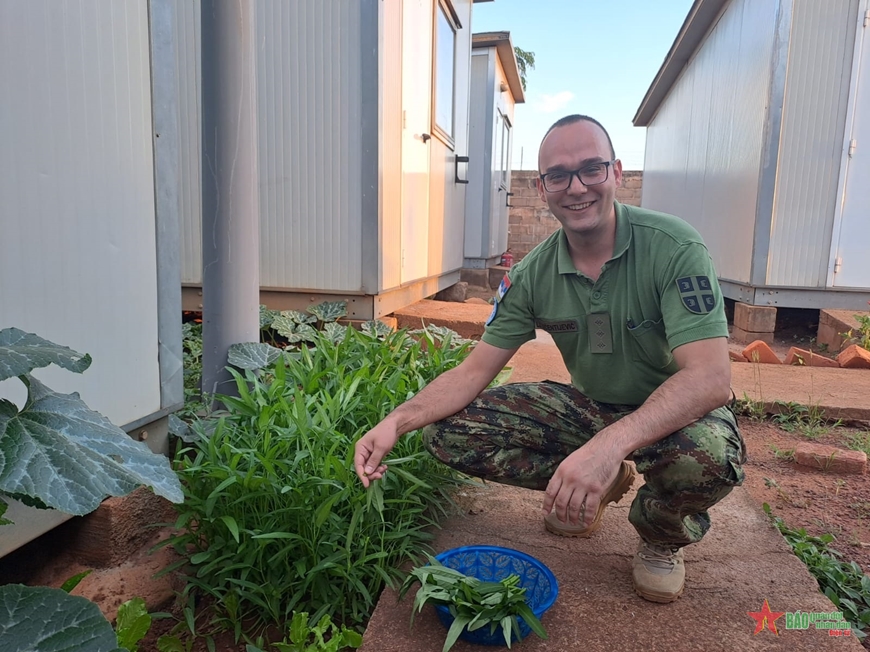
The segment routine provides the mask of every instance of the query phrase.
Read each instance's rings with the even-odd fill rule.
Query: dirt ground
[[[845,560],[858,562],[866,573],[870,570],[870,475],[838,475],[797,465],[790,456],[797,444],[810,440],[847,449],[849,440],[856,437],[870,439],[870,429],[836,427],[817,437],[811,439],[797,431],[789,432],[769,421],[757,421],[741,417],[740,424],[747,446],[749,458],[746,467],[746,487],[759,506],[768,502],[774,515],[781,517],[787,525],[793,528],[805,528],[808,533],[816,536],[829,533],[836,537],[831,547],[843,553]]]

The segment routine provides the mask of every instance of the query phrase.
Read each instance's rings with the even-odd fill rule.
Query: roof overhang
[[[472,49],[495,47],[515,103],[525,103],[525,98],[514,48],[511,40],[509,31],[478,33],[472,35]]]
[[[675,82],[721,12],[723,8],[730,0],[695,0],[663,63],[646,93],[633,119],[634,126],[642,127],[648,125]]]

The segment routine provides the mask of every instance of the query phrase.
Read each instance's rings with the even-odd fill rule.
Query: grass
[[[858,433],[849,433],[846,438],[846,444],[849,449],[861,451],[870,456],[870,430]]]
[[[794,461],[795,449],[789,449],[781,450],[777,447],[775,445],[771,445],[770,448],[773,453],[775,458],[782,461],[789,462]]]
[[[755,400],[751,398],[744,392],[743,397],[735,401],[734,405],[734,409],[737,414],[744,416],[754,421],[761,421],[765,420],[767,416],[765,408],[764,402],[760,400]]]
[[[831,429],[841,425],[841,420],[831,421],[825,417],[824,410],[817,405],[804,405],[799,403],[778,401],[775,403],[780,412],[772,416],[771,420],[784,430],[788,432],[795,432],[809,439],[816,439],[821,436],[829,433]]]
[[[870,626],[870,579],[856,562],[846,562],[841,559],[842,553],[828,546],[836,539],[834,535],[829,533],[818,537],[808,535],[805,529],[793,529],[787,526],[780,517],[773,517],[771,507],[765,502],[763,508],[790,546],[795,554],[807,567],[810,572],[816,579],[820,589],[843,614],[845,619],[850,622],[854,636],[864,639]]]

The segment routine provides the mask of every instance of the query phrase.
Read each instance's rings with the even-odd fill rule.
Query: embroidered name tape
[[[567,320],[551,322],[545,322],[540,320],[536,320],[535,327],[549,333],[562,333],[577,332],[579,328],[577,320]]]

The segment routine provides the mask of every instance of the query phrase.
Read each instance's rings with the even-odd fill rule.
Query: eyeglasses
[[[552,193],[563,191],[569,188],[574,176],[577,176],[580,182],[585,186],[597,185],[605,182],[608,178],[608,169],[616,160],[593,164],[577,170],[569,171],[556,171],[540,175],[540,178],[546,191]]]

